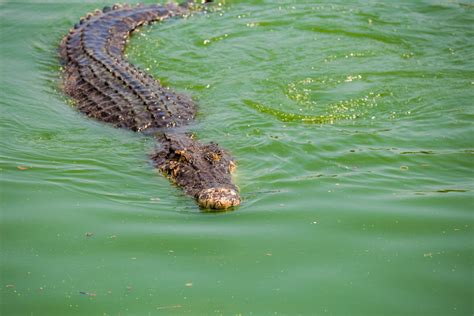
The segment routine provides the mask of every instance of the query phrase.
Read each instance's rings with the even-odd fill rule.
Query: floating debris
[[[181,308],[183,306],[178,304],[177,305],[161,306],[160,306],[155,309],[160,310],[173,309],[177,308]]]
[[[436,192],[441,193],[445,193],[456,192],[460,193],[464,192],[468,192],[468,190],[460,189],[439,189],[441,190],[437,190]]]

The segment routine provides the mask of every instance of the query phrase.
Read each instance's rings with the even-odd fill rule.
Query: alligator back
[[[64,91],[75,100],[79,110],[88,116],[98,120],[110,123],[117,127],[127,128],[136,131],[144,131],[148,129],[181,126],[193,119],[195,114],[195,106],[190,98],[175,93],[164,87],[156,80],[123,58],[123,52],[126,41],[130,33],[136,28],[147,23],[163,20],[173,16],[186,14],[188,10],[186,6],[169,5],[165,6],[157,5],[132,7],[128,6],[115,5],[95,12],[80,20],[62,41],[60,47],[60,57],[64,67]]]

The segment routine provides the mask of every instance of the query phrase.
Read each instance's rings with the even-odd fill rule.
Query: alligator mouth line
[[[80,19],[62,40],[59,49],[60,59],[64,69],[63,78],[63,91],[72,98],[78,110],[91,118],[122,128],[149,135],[153,133],[161,148],[151,156],[155,166],[167,177],[183,189],[185,193],[195,198],[201,207],[207,209],[227,209],[240,204],[239,190],[232,180],[231,172],[235,167],[235,162],[229,153],[214,143],[204,144],[195,139],[191,134],[182,131],[182,127],[186,127],[195,119],[196,107],[192,99],[162,86],[159,82],[124,58],[123,54],[126,40],[135,29],[145,24],[162,21],[172,17],[188,15],[199,8],[193,1],[188,0],[181,4],[153,5],[116,5],[97,10]]]

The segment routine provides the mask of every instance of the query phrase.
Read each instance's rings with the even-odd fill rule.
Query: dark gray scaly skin
[[[194,2],[189,0],[179,6],[174,4],[138,6],[116,5],[99,10],[81,19],[61,42],[59,52],[64,69],[63,88],[66,94],[73,98],[78,109],[87,116],[113,125],[117,127],[147,134],[153,133],[162,148],[151,157],[156,167],[188,194],[194,197],[203,208],[224,209],[241,204],[237,187],[232,183],[231,174],[235,164],[230,155],[216,144],[202,144],[186,133],[173,132],[173,128],[188,125],[195,117],[196,107],[191,99],[162,86],[159,82],[126,60],[123,56],[124,46],[132,31],[141,25],[170,18],[189,14]]]

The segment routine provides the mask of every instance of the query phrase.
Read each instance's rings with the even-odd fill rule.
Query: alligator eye
[[[222,157],[222,153],[219,151],[213,152],[215,151],[205,152],[204,158],[211,163],[219,162],[220,161]]]
[[[219,152],[214,152],[210,155],[212,156],[212,160],[216,161],[220,161],[222,156],[223,155]]]

